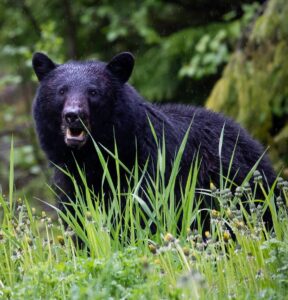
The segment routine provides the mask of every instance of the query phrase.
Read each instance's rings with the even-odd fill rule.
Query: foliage
[[[256,20],[249,33],[241,49],[234,53],[230,61],[226,67],[222,78],[217,82],[207,102],[207,107],[217,111],[220,111],[231,116],[246,127],[252,134],[260,139],[267,144],[272,144],[274,155],[278,159],[279,166],[283,165],[287,165],[287,141],[288,91],[286,83],[288,78],[286,54],[288,50],[288,34],[287,30],[288,2],[281,0],[272,0],[267,3],[267,7],[262,15]],[[279,159],[279,155],[282,160],[280,163]]]
[[[251,9],[247,11],[247,4],[241,8],[240,1],[237,5],[237,10],[233,7],[219,8],[214,20],[207,17],[215,11],[213,4],[206,12],[202,10],[207,19],[198,17],[194,14],[198,8],[180,1],[179,3],[145,0],[140,4],[132,0],[126,1],[125,6],[120,1],[84,1],[64,2],[42,0],[41,2],[33,0],[25,1],[4,1],[0,2],[1,17],[3,21],[0,42],[3,46],[0,55],[1,62],[8,68],[12,68],[11,63],[26,71],[21,80],[30,80],[26,73],[31,71],[27,68],[30,64],[31,55],[35,51],[42,51],[46,52],[57,61],[61,62],[69,58],[81,58],[94,57],[104,59],[108,59],[117,52],[128,49],[136,53],[137,59],[137,68],[133,81],[144,96],[151,100],[157,100],[178,99],[181,78],[176,75],[180,72],[180,76],[188,76],[198,80],[218,73],[223,65],[227,60],[235,42],[239,36],[242,28],[250,21],[251,11],[255,11],[255,4],[249,5]],[[182,24],[181,13],[188,18],[194,18],[197,25]],[[179,15],[176,21],[172,16],[173,10],[178,11]],[[142,80],[143,74],[147,74],[146,80]],[[156,85],[154,80],[159,83],[156,89],[152,88]],[[177,21],[182,28],[176,28]],[[157,15],[161,10],[161,16]]]
[[[179,220],[179,212],[173,204],[173,188],[176,178],[172,176],[168,182],[161,186],[163,171],[163,150],[159,149],[156,180],[150,183],[154,187],[148,192],[148,199],[153,198],[154,206],[150,213],[138,193],[142,178],[136,164],[130,181],[131,187],[127,194],[121,196],[119,184],[110,181],[108,172],[104,174],[103,183],[107,180],[112,190],[110,211],[105,211],[97,202],[97,195],[87,188],[84,175],[79,169],[84,188],[81,194],[79,186],[75,185],[77,199],[74,203],[76,209],[76,216],[58,211],[60,215],[69,225],[65,228],[62,219],[53,221],[45,211],[39,212],[29,205],[26,199],[15,199],[13,178],[14,150],[12,145],[10,157],[10,191],[7,197],[0,194],[1,216],[0,239],[0,293],[3,299],[123,299],[158,299],[162,298],[177,299],[227,299],[268,298],[285,299],[288,279],[287,266],[287,228],[288,182],[280,178],[277,185],[280,190],[281,197],[277,198],[278,212],[275,208],[274,186],[265,194],[264,199],[254,199],[252,189],[246,184],[238,188],[233,196],[227,187],[228,179],[221,178],[226,183],[221,190],[214,188],[201,192],[212,196],[219,204],[219,210],[208,210],[211,217],[211,230],[204,234],[199,226],[199,231],[183,228],[179,231],[175,222],[168,220]],[[195,185],[187,185],[181,202],[185,211],[190,205],[192,213],[182,217],[190,224],[198,217],[198,209],[194,209],[196,200]],[[262,220],[262,215],[267,208],[272,212],[274,231],[268,231]],[[254,177],[258,187],[263,188],[262,179],[258,172]],[[246,210],[240,200],[244,196],[249,204],[250,215]],[[126,205],[123,213],[119,206],[119,197],[124,197]],[[153,233],[150,229],[151,221],[157,220],[157,232]],[[175,159],[173,169],[178,170],[181,153]],[[197,182],[197,174],[194,170],[191,174],[191,182]],[[78,248],[75,233],[84,243]],[[120,163],[115,150],[115,164]],[[232,229],[235,236],[234,241],[228,228]],[[140,226],[138,215],[145,222]],[[98,147],[97,152],[100,158],[102,151]]]
[[[189,64],[182,67],[179,72],[180,76],[187,76],[198,80],[206,76],[217,74],[218,70],[229,60],[231,51],[235,42],[240,36],[241,32],[251,21],[259,8],[259,4],[255,2],[251,5],[243,5],[243,9],[244,13],[242,18],[235,21],[235,14],[233,11],[223,16],[223,19],[227,22],[225,25],[221,23],[209,25],[208,28],[204,28],[196,44],[192,58]]]

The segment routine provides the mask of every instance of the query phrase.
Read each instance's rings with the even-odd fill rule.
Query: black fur
[[[182,159],[180,178],[185,179],[190,169],[193,158],[199,149],[201,160],[202,158],[198,181],[198,188],[209,188],[210,181],[219,186],[220,161],[218,153],[219,140],[222,129],[225,123],[224,138],[222,153],[223,174],[227,174],[229,163],[238,136],[237,147],[230,176],[237,185],[241,185],[248,172],[264,152],[263,148],[257,141],[253,140],[245,130],[232,120],[222,115],[202,108],[185,105],[158,105],[147,102],[141,97],[133,87],[126,83],[132,71],[134,63],[133,55],[127,53],[123,53],[113,58],[108,64],[97,61],[89,61],[81,62],[73,61],[60,65],[54,64],[49,58],[42,54],[36,53],[33,58],[33,67],[40,81],[40,85],[33,106],[33,113],[41,146],[50,161],[61,167],[66,167],[77,178],[77,173],[74,157],[85,170],[88,182],[96,192],[100,190],[101,182],[103,173],[94,147],[89,137],[84,144],[73,148],[65,143],[63,129],[66,125],[63,119],[63,112],[64,106],[70,108],[76,106],[80,112],[86,107],[87,126],[90,130],[95,141],[114,152],[114,136],[116,140],[120,159],[128,168],[132,169],[136,155],[136,143],[139,164],[142,168],[149,156],[149,171],[153,174],[153,164],[157,159],[157,147],[147,117],[151,120],[160,141],[164,127],[166,145],[167,177],[169,176],[169,167],[172,162],[186,132],[192,122],[186,147]],[[259,164],[258,169],[267,179],[270,186],[275,179],[275,175],[268,157],[264,156]],[[68,178],[55,168],[55,183],[59,186],[69,195],[73,196],[73,188]],[[111,163],[109,167],[111,173],[116,176]],[[124,187],[127,179],[122,178]]]

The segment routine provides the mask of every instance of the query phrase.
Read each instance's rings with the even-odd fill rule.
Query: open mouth
[[[79,147],[83,145],[86,141],[87,137],[87,133],[85,132],[83,128],[77,128],[67,127],[65,130],[65,141],[68,146],[75,147]]]

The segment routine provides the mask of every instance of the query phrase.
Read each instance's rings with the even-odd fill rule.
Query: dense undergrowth
[[[186,185],[182,191],[182,200],[178,206],[174,194],[174,188],[184,143],[183,143],[175,160],[169,182],[165,183],[165,149],[159,150],[156,176],[153,180],[140,172],[136,161],[134,170],[130,174],[128,188],[125,194],[121,192],[120,181],[114,183],[107,169],[102,182],[107,181],[111,189],[109,210],[103,205],[105,195],[97,195],[87,186],[84,173],[79,169],[82,180],[82,189],[75,183],[75,199],[71,202],[77,215],[59,211],[55,207],[55,214],[50,217],[46,211],[38,211],[29,205],[29,199],[15,199],[13,188],[13,146],[10,157],[10,190],[7,196],[0,194],[0,216],[1,220],[0,239],[0,298],[7,299],[256,299],[286,299],[288,284],[288,220],[287,215],[288,193],[288,182],[280,178],[269,191],[265,191],[262,183],[265,179],[253,168],[247,177],[246,182],[232,194],[228,180],[222,178],[220,187],[211,186],[211,190],[198,190],[196,187],[198,164],[193,165]],[[206,194],[213,198],[217,204],[217,210],[207,210],[211,220],[210,230],[203,233],[199,211],[199,203]],[[264,210],[270,210],[273,218],[273,230],[267,230],[262,220]],[[248,182],[253,175],[256,188],[264,190],[265,199],[255,199],[254,193]],[[115,150],[114,157],[118,172],[125,167],[120,163]],[[95,145],[104,169],[105,163],[104,157],[99,147]],[[157,225],[157,231],[150,230],[152,222]],[[126,203],[125,209],[120,209],[122,200]],[[145,180],[145,192],[142,184]],[[232,231],[236,238],[231,238]],[[276,188],[278,195],[274,195]],[[64,226],[65,221],[69,227]]]

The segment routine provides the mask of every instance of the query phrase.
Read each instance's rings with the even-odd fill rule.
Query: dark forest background
[[[34,51],[46,52],[53,60],[60,63],[70,59],[98,59],[106,61],[119,52],[129,50],[136,56],[136,66],[130,81],[147,100],[156,102],[174,102],[205,106],[216,111],[220,111],[240,122],[251,134],[266,146],[270,146],[269,152],[276,170],[287,176],[288,154],[288,4],[286,0],[253,1],[249,0],[184,0],[172,1],[152,0],[132,1],[78,0],[74,1],[64,0],[0,0],[0,185],[4,192],[8,189],[10,144],[13,135],[15,170],[15,183],[18,194],[47,200],[49,190],[44,184],[49,182],[49,172],[47,162],[38,146],[31,116],[31,107],[37,83],[31,67],[31,58]]]

